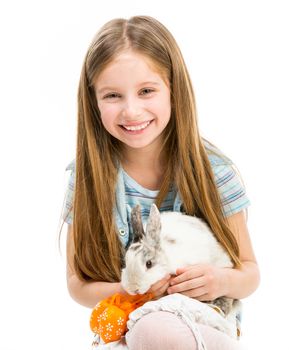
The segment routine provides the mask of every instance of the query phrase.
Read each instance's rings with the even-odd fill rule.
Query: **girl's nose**
[[[138,102],[137,98],[129,97],[124,102],[122,110],[122,116],[125,117],[133,118],[139,115],[141,110],[139,100]]]

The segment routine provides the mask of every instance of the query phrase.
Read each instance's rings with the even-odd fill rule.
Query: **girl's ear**
[[[133,243],[139,242],[144,235],[144,231],[142,221],[141,214],[141,210],[140,205],[137,205],[132,209],[131,214],[131,222],[133,230],[134,237],[133,238]]]
[[[159,246],[160,242],[161,222],[160,213],[156,205],[152,204],[149,215],[146,228],[146,237],[153,242],[150,243],[155,246]]]

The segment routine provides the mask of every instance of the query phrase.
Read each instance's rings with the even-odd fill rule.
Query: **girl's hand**
[[[226,268],[221,268],[210,265],[202,264],[200,265],[195,265],[177,269],[176,274],[177,276],[172,278],[170,281],[171,286],[167,289],[168,294],[176,293],[180,293],[189,297],[194,298],[200,301],[210,301],[227,294],[227,287]]]
[[[171,275],[167,275],[162,279],[151,286],[147,293],[153,293],[154,295],[154,299],[158,299],[164,295],[167,294],[167,290],[170,285],[170,283]]]

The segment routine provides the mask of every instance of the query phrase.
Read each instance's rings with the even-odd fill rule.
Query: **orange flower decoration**
[[[117,293],[108,298],[101,301],[95,306],[91,314],[90,321],[90,327],[93,332],[99,334],[103,341],[106,343],[119,340],[121,336],[125,334],[127,330],[127,322],[130,312],[131,312],[153,298],[153,294],[135,295],[125,295]]]

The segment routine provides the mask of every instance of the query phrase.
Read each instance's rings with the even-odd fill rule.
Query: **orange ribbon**
[[[99,334],[103,341],[106,343],[118,340],[126,333],[127,329],[127,322],[130,312],[134,311],[134,310],[153,298],[153,294],[150,293],[141,295],[127,295],[117,293],[113,295],[108,298],[101,301],[96,305],[92,311],[90,319],[90,328],[94,333]]]

